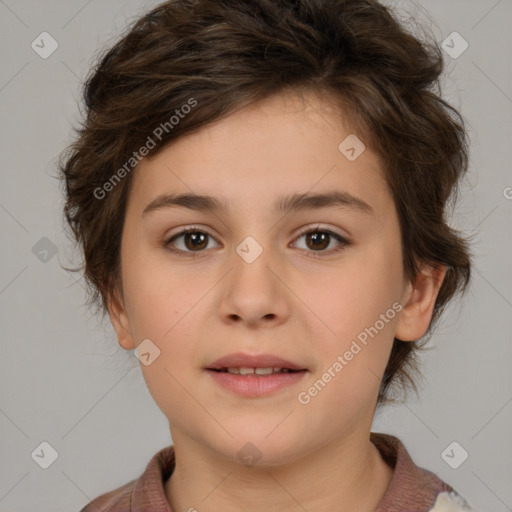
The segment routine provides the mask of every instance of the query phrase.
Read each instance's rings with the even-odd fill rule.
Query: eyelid
[[[326,225],[318,224],[318,223],[313,225],[309,225],[301,229],[295,237],[296,238],[310,232],[319,231],[326,232],[333,235],[337,236],[349,243],[348,236],[343,235],[332,228],[331,228]]]
[[[165,235],[164,239],[165,239],[166,244],[173,239],[185,234],[192,232],[199,232],[204,233],[211,237],[216,239],[216,236],[211,233],[208,228],[200,225],[188,225],[190,226],[181,227],[174,233],[169,235]]]

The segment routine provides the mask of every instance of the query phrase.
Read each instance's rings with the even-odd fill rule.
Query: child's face
[[[121,345],[128,350],[149,338],[161,352],[151,365],[140,365],[151,394],[168,419],[175,444],[190,442],[236,460],[237,453],[248,441],[255,445],[269,464],[286,462],[339,439],[351,436],[368,436],[379,388],[396,332],[401,329],[405,335],[427,327],[429,316],[405,319],[397,312],[411,296],[411,288],[403,276],[399,221],[376,154],[367,149],[352,162],[337,147],[351,132],[319,98],[309,95],[306,107],[292,96],[279,95],[179,140],[151,160],[143,160],[136,171],[126,213],[121,252],[124,304],[110,311]],[[245,396],[239,388],[252,376],[232,377],[239,391],[222,387],[218,375],[208,369],[217,359],[233,353],[272,354],[307,370],[294,376],[288,385],[259,396]],[[273,207],[281,197],[296,194],[319,194],[337,191],[353,195],[371,208],[336,205],[284,214]],[[143,213],[147,205],[163,194],[198,194],[215,197],[229,206],[227,211],[203,211],[181,207],[163,207]],[[177,237],[172,245],[182,256],[165,247],[165,241],[191,225],[203,235]],[[344,247],[334,236],[321,238],[326,228],[351,242]],[[260,246],[263,252],[253,261],[249,260]],[[319,380],[317,392],[308,390]],[[304,230],[315,232],[310,235],[299,235]]]

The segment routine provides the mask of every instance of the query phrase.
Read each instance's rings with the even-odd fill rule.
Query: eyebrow
[[[330,192],[313,194],[309,193],[299,194],[293,194],[279,198],[274,205],[275,212],[286,214],[294,212],[332,207],[347,208],[355,210],[362,213],[370,214],[374,214],[373,208],[361,199],[354,196],[344,191],[328,191]],[[150,202],[144,209],[142,215],[158,210],[179,207],[199,211],[226,212],[230,210],[228,203],[216,197],[205,195],[201,195],[190,193],[184,194],[164,194],[159,196]]]

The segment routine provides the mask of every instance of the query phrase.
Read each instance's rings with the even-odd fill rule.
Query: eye
[[[343,250],[346,246],[350,245],[350,242],[342,236],[328,229],[323,229],[319,226],[302,232],[297,238],[297,240],[305,236],[306,246],[305,250],[309,253],[319,252],[322,253],[334,253]],[[329,246],[333,239],[338,243],[338,248],[329,250],[324,249]],[[318,255],[314,254],[314,256],[322,256],[323,254]]]
[[[177,233],[164,242],[164,246],[171,251],[181,255],[194,257],[196,253],[200,253],[209,248],[208,240],[213,238],[208,232],[204,231],[197,227],[192,226]],[[342,250],[351,243],[340,235],[330,230],[316,226],[315,228],[304,231],[298,236],[296,240],[305,237],[307,247],[305,249],[308,253],[334,253]],[[328,250],[324,250],[331,245],[332,240],[337,242],[339,248]],[[314,255],[315,256],[321,256],[324,254]]]
[[[195,252],[201,252],[208,247],[208,238],[213,239],[213,238],[210,234],[195,227],[190,227],[179,232],[164,242],[165,247],[174,252],[179,253],[183,253],[187,256],[190,255],[195,256]],[[183,241],[182,247],[176,248],[173,245],[175,241],[180,239],[183,238],[182,243]]]

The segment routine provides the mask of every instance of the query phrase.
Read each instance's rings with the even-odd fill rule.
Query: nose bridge
[[[278,264],[273,255],[276,251],[273,250],[272,235],[263,231],[265,230],[260,230],[259,234],[248,235],[235,247],[234,262],[234,273],[233,278],[235,281],[248,279],[251,284],[260,288],[263,286],[268,286],[272,287],[272,282],[275,278],[269,268]]]
[[[254,202],[250,201],[240,207],[238,215],[232,228],[229,235],[233,243],[233,249],[237,257],[240,258],[245,265],[261,264],[262,260],[268,264],[273,258],[277,229],[276,231],[275,221],[268,213],[268,208],[264,207],[259,219],[255,213],[259,198],[259,204],[262,205],[261,195],[254,199]]]

